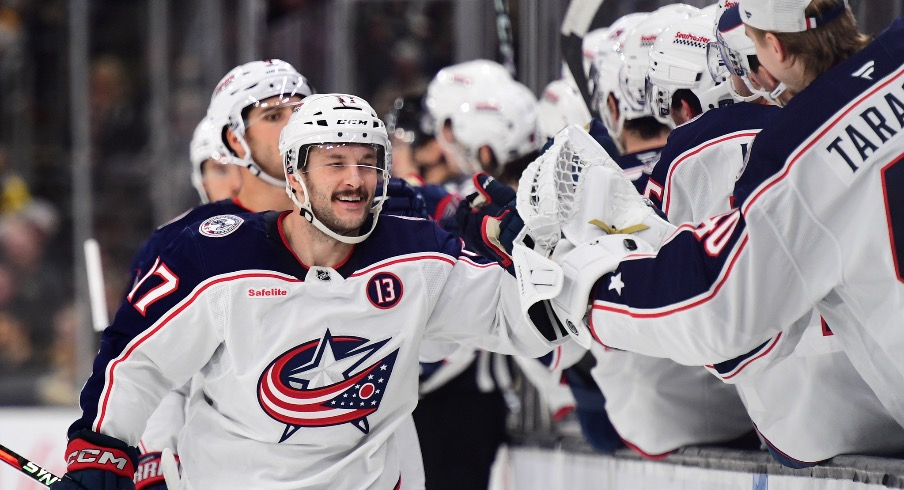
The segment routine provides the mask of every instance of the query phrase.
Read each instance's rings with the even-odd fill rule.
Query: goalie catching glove
[[[626,255],[654,251],[675,228],[657,215],[650,203],[637,193],[634,187],[608,153],[581,126],[571,125],[558,133],[550,149],[527,167],[522,175],[517,194],[517,208],[526,225],[524,233],[515,240],[515,265],[530,264],[531,274],[519,278],[524,306],[541,299],[549,299],[558,319],[564,322],[567,331],[582,346],[589,347],[593,339],[584,319],[590,304],[590,292],[599,277],[614,270]],[[520,240],[522,236],[531,238],[531,244]],[[540,276],[547,277],[552,281],[537,281]]]
[[[478,173],[472,177],[474,186],[477,191],[469,196],[459,204],[456,213],[456,218],[463,238],[468,246],[480,254],[496,261],[514,275],[512,256],[513,241],[524,225],[515,207],[515,191],[486,173]]]
[[[129,446],[124,442],[113,437],[82,429],[72,435],[66,450],[67,471],[62,479],[50,486],[51,490],[135,490],[135,485],[133,480],[139,456],[138,448]]]

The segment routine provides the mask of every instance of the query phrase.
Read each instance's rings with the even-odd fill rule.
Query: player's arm
[[[820,318],[819,313],[814,310],[807,313],[800,319],[788,327],[749,351],[730,359],[718,363],[708,364],[704,366],[709,372],[724,382],[730,384],[744,384],[750,382],[758,382],[762,373],[792,354],[801,342],[804,334],[815,322],[819,324]]]
[[[209,283],[201,283],[203,261],[192,238],[186,232],[152,265],[128,295],[111,325],[104,331],[99,352],[95,359],[93,372],[79,397],[84,415],[70,427],[70,443],[67,453],[69,471],[96,483],[125,470],[107,460],[86,464],[77,456],[85,452],[115,450],[128,457],[132,473],[137,463],[137,445],[148,419],[163,397],[172,389],[185,384],[207,361],[223,337],[213,321],[214,316],[203,293],[209,288]]]
[[[695,227],[684,225],[657,253],[630,257],[596,280],[591,306],[590,328],[599,341],[606,345],[648,355],[671,358],[681,363],[692,365],[714,364],[736,358],[755,349],[806,313],[817,294],[805,283],[796,263],[785,250],[772,222],[758,211],[752,224],[738,209],[707,220]]]
[[[164,449],[169,448],[178,460],[179,452],[177,446],[178,436],[185,423],[185,410],[192,383],[191,381],[180,388],[167,393],[149,419],[138,446],[141,453],[135,476],[136,490],[157,490],[166,488],[164,479],[162,458]]]
[[[428,321],[425,340],[458,343],[496,352],[538,357],[553,349],[553,344],[539,333],[538,328],[523,314],[516,279],[495,261],[489,260],[464,248],[461,240],[437,228],[437,236],[444,253],[455,258],[452,269]],[[534,317],[536,321],[550,321],[548,317]]]

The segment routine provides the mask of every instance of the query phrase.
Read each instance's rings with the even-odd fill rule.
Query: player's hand
[[[478,173],[473,178],[476,191],[460,203],[456,212],[456,218],[465,242],[476,251],[487,257],[495,260],[508,269],[512,269],[512,257],[513,241],[524,225],[515,207],[516,192],[511,188],[499,182],[486,173]]]
[[[429,218],[426,202],[423,196],[416,187],[410,184],[403,179],[399,178],[390,178],[387,187],[387,192],[383,202],[382,212],[393,215],[410,217]]]
[[[74,433],[67,446],[66,454],[68,466],[67,471],[61,480],[50,486],[51,490],[135,490],[133,478],[139,453],[137,449],[116,438],[86,430]]]
[[[136,490],[170,490],[166,482],[164,474],[164,464],[161,451],[145,453],[140,456],[134,480],[136,486]],[[175,456],[176,461],[178,464],[178,456]]]

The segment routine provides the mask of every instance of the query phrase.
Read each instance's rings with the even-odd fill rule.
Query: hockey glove
[[[116,438],[87,430],[82,430],[73,434],[66,449],[67,471],[63,478],[51,486],[51,490],[135,490],[135,484],[133,480],[139,453],[137,449]]]
[[[141,455],[134,478],[136,487],[136,490],[174,490],[167,486],[164,474],[164,463],[161,452],[149,452]],[[175,462],[178,463],[178,456],[175,456]]]
[[[560,293],[551,301],[552,307],[556,314],[580,345],[589,348],[592,342],[592,334],[588,326],[587,314],[593,299],[590,293],[603,276],[616,270],[625,257],[637,253],[652,253],[655,249],[642,239],[634,235],[611,234],[602,236],[590,242],[575,246],[571,245],[566,239],[562,240],[553,255],[553,260],[561,266],[564,279]]]
[[[515,190],[499,182],[486,173],[477,173],[473,178],[475,187],[477,191],[459,204],[456,215],[461,234],[467,245],[482,255],[497,261],[511,273],[514,274],[512,259],[513,241],[524,226],[523,222],[515,207]]]
[[[416,187],[411,185],[403,179],[397,178],[391,178],[388,183],[386,196],[383,199],[383,203],[382,212],[393,215],[400,216],[424,218],[429,218],[426,202],[423,196]]]

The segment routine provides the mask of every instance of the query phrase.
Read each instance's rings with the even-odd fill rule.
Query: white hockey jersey
[[[735,384],[757,429],[778,459],[790,466],[811,465],[840,454],[877,454],[904,451],[904,430],[887,412],[869,387],[856,372],[827,325],[814,310],[803,329],[785,329],[781,338],[740,358],[707,367],[716,375],[727,382]],[[767,127],[779,108],[743,103],[710,111],[673,131],[659,164],[654,170],[647,187],[648,191],[656,189],[656,180],[665,181],[659,202],[654,191],[651,200],[660,203],[672,223],[695,222],[731,210],[730,198],[750,145],[760,128]],[[670,155],[680,153],[674,160]]]
[[[904,253],[904,99],[904,20],[898,20],[869,46],[824,74],[799,94],[760,132],[751,148],[748,163],[735,188],[736,209],[693,226],[682,226],[654,256],[635,255],[622,262],[616,270],[601,277],[592,306],[591,328],[604,344],[694,365],[718,363],[734,359],[761,346],[816,306],[836,335],[853,365],[898,422],[904,422],[904,357],[900,356],[904,313],[904,270],[899,259]]]
[[[612,350],[595,343],[590,348],[597,362],[591,373],[606,399],[606,411],[612,424],[626,445],[647,458],[658,459],[684,446],[726,442],[753,432],[754,427],[735,388],[720,381],[701,367],[677,365],[673,360],[652,357],[624,351]]]
[[[184,428],[179,439],[185,489],[225,488],[316,489],[336,488],[395,489],[406,476],[400,473],[399,443],[395,433],[417,404],[418,353],[423,342],[458,342],[489,350],[540,356],[550,347],[522,317],[514,278],[497,265],[462,249],[461,242],[438,228],[431,221],[383,216],[370,238],[356,247],[344,263],[335,268],[309,267],[301,263],[288,246],[282,231],[283,214],[273,213],[218,216],[187,228],[140,280],[104,335],[93,373],[82,393],[83,416],[70,430],[87,428],[136,444],[149,415],[167,392],[197,375],[200,389],[192,390]]]

